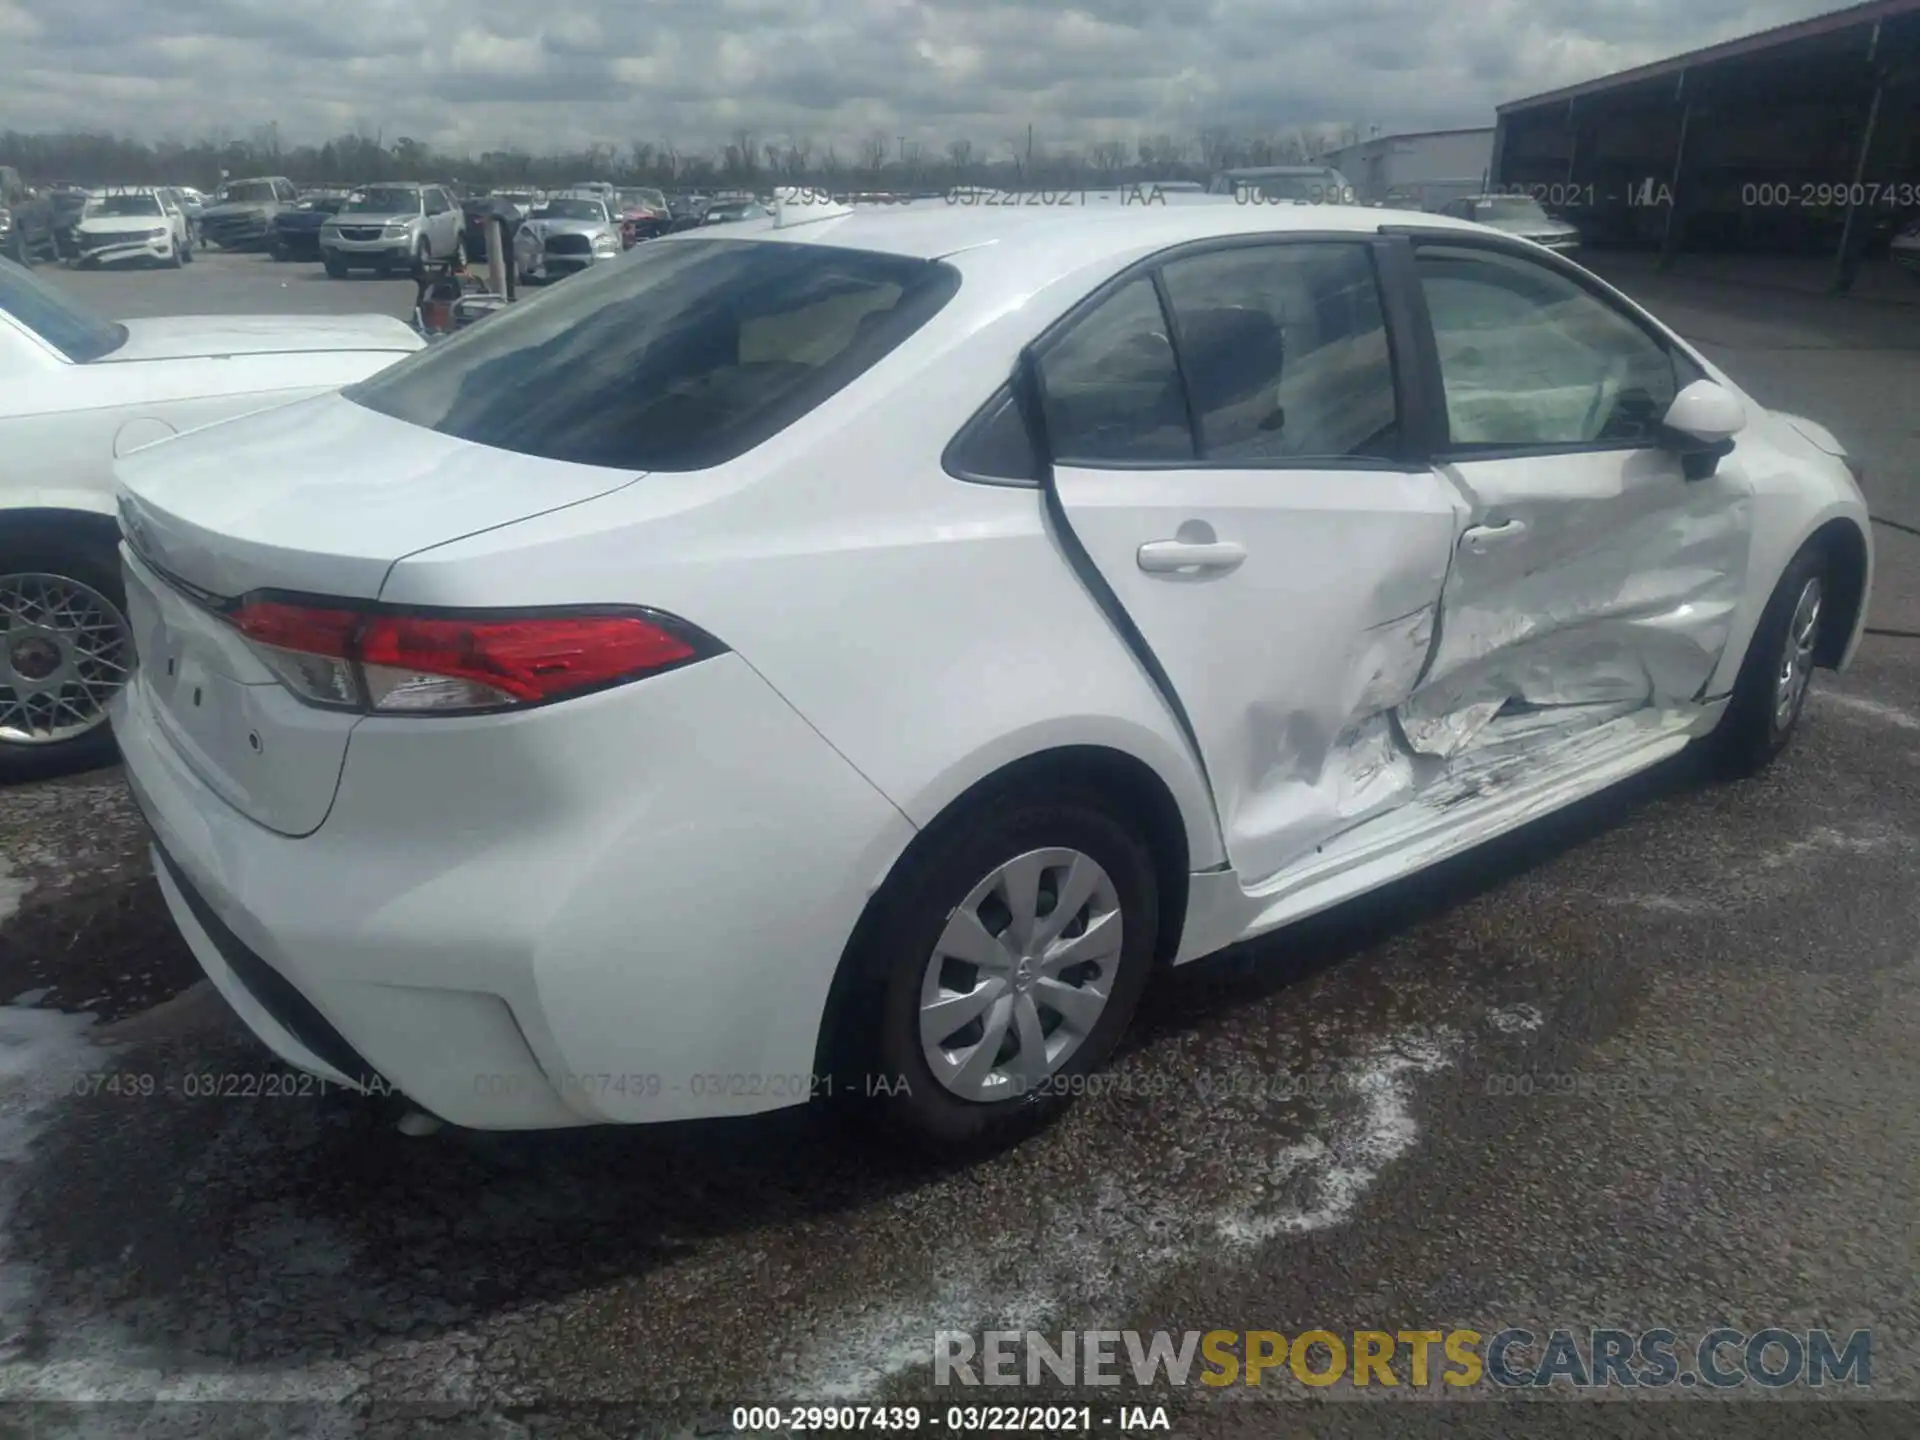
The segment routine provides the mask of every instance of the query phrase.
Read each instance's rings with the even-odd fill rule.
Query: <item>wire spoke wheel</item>
[[[70,577],[40,573],[0,574],[0,744],[39,746],[59,744],[83,736],[106,722],[106,704],[127,680],[133,661],[128,623],[118,607],[97,589]]]

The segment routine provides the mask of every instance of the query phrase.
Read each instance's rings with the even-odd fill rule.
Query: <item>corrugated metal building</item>
[[[1481,191],[1487,183],[1495,130],[1492,126],[1380,136],[1342,147],[1321,157],[1347,177],[1363,201],[1377,201],[1416,208],[1434,208],[1456,198]]]
[[[1490,169],[1495,188],[1525,191],[1580,224],[1590,243],[1658,247],[1666,264],[1683,250],[1824,254],[1832,258],[1834,289],[1850,287],[1860,257],[1878,252],[1897,229],[1920,214],[1920,0],[1870,0],[1849,8],[1499,107]]]

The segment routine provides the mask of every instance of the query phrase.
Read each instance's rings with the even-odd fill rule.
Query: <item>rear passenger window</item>
[[[1206,253],[1167,263],[1162,270],[1177,324],[1181,359],[1199,423],[1204,458],[1231,461],[1395,458],[1398,448],[1396,394],[1389,346],[1369,248],[1360,243],[1304,243],[1254,246]]]
[[[1144,276],[1125,285],[1079,321],[1039,359],[1049,444],[1054,460],[1067,465],[1161,462],[1194,458],[1193,443],[1180,374],[1156,289]]]

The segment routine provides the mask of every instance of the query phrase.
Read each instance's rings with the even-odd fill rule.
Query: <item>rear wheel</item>
[[[837,1092],[894,1134],[938,1155],[961,1156],[1001,1148],[1051,1120],[1085,1084],[1080,1078],[1106,1061],[1129,1022],[1151,968],[1158,922],[1158,896],[1152,854],[1131,824],[1095,795],[1063,788],[1057,792],[1000,793],[953,818],[888,881],[850,957],[856,979],[837,1027]]]
[[[72,772],[112,762],[116,750],[104,707],[130,675],[133,652],[119,570],[111,547],[72,537],[0,544],[0,780],[15,781]]]
[[[1799,723],[1810,684],[1828,590],[1826,555],[1814,545],[1798,553],[1781,577],[1754,632],[1725,715],[1711,736],[1712,755],[1722,773],[1734,777],[1757,774],[1787,747]]]

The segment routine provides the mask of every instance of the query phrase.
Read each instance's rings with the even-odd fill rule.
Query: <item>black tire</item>
[[[469,258],[464,232],[456,238],[456,244],[452,254],[452,262],[456,268],[464,268],[468,262]]]
[[[425,277],[432,263],[431,246],[429,240],[423,236],[416,247],[409,273],[417,281]]]
[[[30,268],[34,263],[34,251],[27,238],[23,227],[16,226],[7,253],[8,257],[24,267]]]
[[[269,252],[272,260],[277,263],[288,263],[292,258],[291,252],[283,241],[277,239],[270,243]]]
[[[16,537],[0,543],[0,576],[23,574],[52,574],[80,582],[111,602],[124,622],[126,604],[118,558],[110,539],[91,541],[80,535],[39,532],[29,537]],[[113,763],[118,754],[110,727],[103,719],[96,727],[72,739],[55,743],[25,744],[0,740],[0,783],[9,784],[83,771]],[[12,677],[11,669],[0,669],[0,688]],[[131,663],[131,635],[128,631],[126,659]]]
[[[342,261],[329,257],[324,260],[325,273],[332,279],[345,279],[348,273],[348,268]]]
[[[1093,792],[1080,787],[1032,788],[995,790],[920,837],[873,902],[846,957],[849,982],[833,1016],[831,1065],[839,1114],[857,1119],[865,1131],[902,1141],[942,1159],[967,1159],[1005,1148],[1055,1118],[1078,1089],[1072,1081],[1104,1064],[1123,1035],[1152,969],[1159,921],[1159,900],[1154,859],[1132,822]],[[929,963],[949,919],[977,886],[1002,865],[1032,850],[1057,847],[1079,851],[1106,870],[1118,899],[1123,941],[1110,977],[1107,1003],[1075,1051],[1038,1087],[997,1102],[962,1098],[937,1081],[920,1046],[919,997]]]
[[[1750,642],[1726,712],[1708,739],[1713,768],[1728,779],[1756,775],[1786,749],[1798,727],[1809,685],[1811,665],[1802,654],[1795,657],[1803,678],[1783,715],[1779,703],[1789,635],[1802,599],[1810,584],[1818,586],[1811,650],[1818,647],[1820,626],[1831,616],[1825,607],[1832,590],[1826,553],[1815,544],[1802,549],[1787,566],[1768,601]]]
[[[166,263],[168,268],[179,269],[185,264],[182,248],[177,242],[172,248]]]

